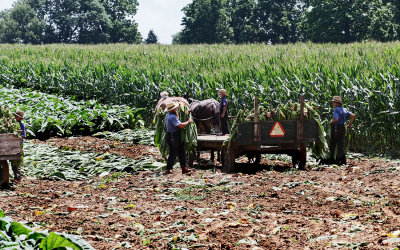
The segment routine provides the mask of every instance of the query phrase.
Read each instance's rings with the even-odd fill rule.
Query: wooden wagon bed
[[[14,134],[0,134],[0,188],[4,188],[9,186],[9,168],[7,160],[16,160],[21,159],[22,154],[21,147],[22,139],[18,136]]]
[[[206,135],[198,135],[198,151],[209,150],[222,151],[222,172],[233,172],[236,158],[242,155],[247,155],[254,158],[254,163],[259,164],[262,154],[270,153],[275,154],[289,154],[292,158],[292,163],[300,168],[304,168],[306,163],[306,149],[307,145],[317,140],[319,136],[319,131],[318,124],[314,121],[304,119],[304,97],[301,97],[300,104],[300,118],[297,120],[267,121],[259,122],[257,112],[256,111],[254,121],[239,123],[237,136],[231,140],[230,146],[223,143],[230,137],[226,136]],[[255,98],[255,110],[258,110],[258,102]],[[277,133],[274,132],[276,126],[278,126]]]

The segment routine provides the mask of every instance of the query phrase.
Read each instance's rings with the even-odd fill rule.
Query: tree
[[[45,26],[44,22],[38,19],[36,15],[34,10],[24,1],[17,1],[14,5],[12,9],[1,12],[0,17],[0,42],[5,43],[24,43],[37,44],[41,43],[43,37],[44,27]]]
[[[181,33],[180,42],[183,43],[206,43],[210,44],[215,43],[231,43],[233,34],[230,24],[230,21],[226,6],[227,6],[226,0],[193,0],[193,2],[184,7],[183,11],[185,15],[182,20],[182,24],[184,27]]]
[[[371,39],[383,41],[393,40],[397,36],[398,24],[395,20],[395,8],[389,1],[375,0],[368,1],[358,0],[338,0],[334,1],[326,0],[311,0],[312,8],[305,14],[304,33],[307,34],[309,39],[314,42],[335,42],[346,43]]]
[[[110,37],[109,32],[112,28],[112,24],[110,19],[105,10],[104,6],[97,0],[81,0],[80,12],[81,14],[78,20],[78,24],[79,34],[77,41],[80,43],[104,43],[108,42]]]
[[[259,0],[257,4],[255,13],[256,23],[255,29],[258,31],[258,41],[275,44],[278,43],[283,43],[296,42],[302,39],[302,33],[300,27],[304,11],[307,5],[304,1],[294,0],[277,1],[273,0]]]
[[[243,43],[257,42],[257,26],[255,14],[257,5],[255,0],[229,0],[229,11],[231,20],[230,25],[233,31],[233,38],[234,42],[238,44]]]
[[[142,37],[138,30],[138,25],[133,19],[137,12],[137,7],[139,4],[137,0],[99,0],[102,5],[104,6],[105,10],[111,21],[112,27],[109,32],[110,40],[111,43],[125,42],[128,43],[142,43]]]
[[[183,43],[181,41],[181,34],[183,33],[179,32],[173,35],[172,36],[172,44],[175,45]]]
[[[398,36],[398,32],[400,32],[399,27],[399,23],[396,23],[396,8],[393,4],[389,2],[385,4],[381,1],[375,1],[372,5],[372,13],[370,21],[369,30],[369,35],[372,39],[385,42],[386,41],[390,41],[395,40]]]
[[[101,43],[116,42],[141,43],[142,39],[133,17],[136,13],[138,3],[137,0],[18,0],[11,10],[5,11],[0,15],[0,31],[8,31],[0,33],[0,42],[41,43]]]
[[[146,44],[154,44],[158,43],[158,39],[156,35],[152,29],[151,29],[148,34],[148,36],[146,40],[145,41]]]

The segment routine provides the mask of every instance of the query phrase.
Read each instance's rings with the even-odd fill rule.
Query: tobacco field
[[[309,43],[282,45],[150,45],[0,45],[0,107],[8,108],[10,112],[23,111],[28,134],[23,144],[24,151],[23,180],[8,189],[0,190],[0,248],[19,249],[51,249],[58,247],[77,249],[375,249],[395,249],[400,247],[400,182],[398,178],[400,167],[400,43],[366,42],[342,45]],[[320,148],[314,147],[308,152],[307,171],[296,170],[286,155],[263,155],[259,166],[250,165],[246,157],[237,158],[236,174],[224,174],[218,161],[211,162],[209,152],[201,152],[192,176],[181,175],[178,164],[174,166],[173,175],[164,176],[166,144],[161,151],[156,147],[163,143],[154,127],[164,122],[162,118],[154,119],[153,112],[160,91],[168,91],[171,96],[188,94],[195,99],[217,98],[219,88],[227,88],[231,114],[238,122],[255,119],[246,113],[252,109],[255,95],[260,99],[260,112],[274,121],[286,112],[273,117],[267,116],[273,108],[290,106],[304,95],[311,115],[321,120],[326,132],[333,110],[330,101],[333,95],[343,96],[345,106],[356,115],[348,146],[348,164],[344,166],[320,164],[314,157]],[[326,151],[329,135],[320,137]],[[196,134],[193,126],[190,134]]]

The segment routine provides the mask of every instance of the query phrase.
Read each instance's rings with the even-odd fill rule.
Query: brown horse
[[[159,109],[163,110],[166,108],[166,104],[170,103],[171,102],[178,103],[181,105],[183,105],[189,108],[189,104],[187,100],[185,98],[181,97],[164,97],[159,99],[153,112],[154,113],[156,113],[157,109]]]
[[[219,102],[214,99],[209,99],[200,101],[195,99],[189,98],[190,107],[190,111],[198,129],[198,133],[203,133],[210,134],[213,127],[215,133],[220,133],[220,125],[219,106]]]
[[[209,99],[200,101],[190,98],[188,98],[190,105],[190,111],[192,115],[193,119],[196,124],[199,134],[204,133],[211,134],[213,127],[216,134],[220,133],[220,125],[219,106],[219,102],[214,99]],[[211,161],[214,161],[214,151],[211,151]],[[220,158],[220,154],[218,151],[217,157],[219,162]],[[198,155],[199,158],[199,152]]]

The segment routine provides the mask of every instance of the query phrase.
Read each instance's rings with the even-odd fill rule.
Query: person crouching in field
[[[12,160],[11,163],[12,168],[14,175],[14,182],[20,182],[22,178],[22,176],[20,172],[20,167],[23,162],[23,146],[21,149],[21,155],[22,153],[21,159],[17,160]],[[18,133],[19,131],[20,133],[20,135],[23,139],[26,138],[26,128],[22,121],[24,118],[24,112],[20,111],[17,111],[14,115],[15,118],[19,125]]]
[[[181,134],[181,129],[182,129],[189,125],[193,122],[192,117],[187,121],[182,123],[179,119],[179,116],[177,112],[177,108],[179,107],[179,103],[168,103],[166,106],[168,113],[165,119],[167,132],[166,137],[166,141],[169,147],[169,152],[165,174],[171,174],[173,166],[175,162],[177,155],[179,159],[182,172],[182,174],[190,174],[191,170],[187,167],[186,162],[184,144],[181,140],[180,136]]]
[[[346,109],[342,107],[342,98],[338,96],[334,96],[331,101],[334,108],[333,117],[332,121],[330,122],[331,126],[331,137],[330,148],[330,159],[329,159],[331,163],[336,163],[340,165],[342,164],[346,165],[346,156],[344,151],[345,135],[346,131],[345,126],[346,119],[350,117],[350,121],[347,127],[350,132],[350,130],[352,125],[355,118],[355,115]],[[335,150],[337,146],[337,150],[336,161],[335,160]]]
[[[221,89],[219,90],[220,104],[220,114],[221,126],[222,134],[224,134],[222,135],[229,134],[228,119],[228,107],[227,92],[225,89]]]

